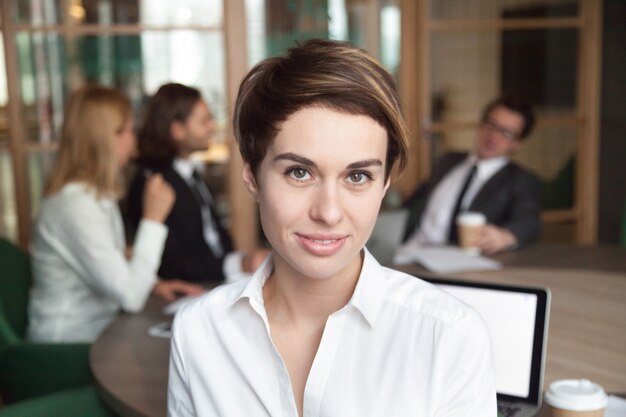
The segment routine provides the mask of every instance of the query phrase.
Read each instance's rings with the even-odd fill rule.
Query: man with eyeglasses
[[[483,228],[479,242],[482,253],[490,254],[524,245],[537,239],[540,234],[540,220],[539,183],[536,176],[513,162],[511,158],[520,148],[534,126],[534,114],[529,104],[516,97],[500,97],[488,104],[483,112],[476,145],[471,153],[449,153],[443,156],[434,167],[430,179],[419,187],[404,205],[412,210],[404,240],[423,244],[457,244],[458,238],[454,221],[459,212],[468,211],[484,213],[488,224]]]

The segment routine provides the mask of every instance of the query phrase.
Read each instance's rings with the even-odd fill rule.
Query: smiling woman
[[[489,337],[483,323],[475,311],[419,279],[382,267],[364,247],[371,233],[395,163],[404,166],[408,137],[393,79],[366,52],[341,42],[315,40],[291,49],[286,57],[266,59],[251,70],[240,86],[233,125],[244,161],[243,181],[259,206],[262,226],[274,252],[248,281],[221,287],[178,312],[173,328],[168,397],[169,415],[236,416],[240,415],[331,416],[495,416],[495,395]]]
[[[385,130],[370,117],[345,113],[318,106],[304,108],[289,117],[268,149],[265,157],[254,176],[249,165],[245,166],[244,180],[251,193],[258,201],[263,229],[273,248],[275,266],[296,280],[302,277],[343,280],[340,276],[347,274],[353,277],[350,281],[354,282],[361,264],[361,259],[358,255],[370,235],[389,181],[385,178],[384,164],[387,148],[387,135]]]

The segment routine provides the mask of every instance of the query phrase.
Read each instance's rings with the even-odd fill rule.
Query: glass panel
[[[178,26],[195,25],[210,27],[221,25],[223,12],[221,0],[64,0],[17,0],[16,10],[18,23],[35,25],[52,24],[134,24],[139,23],[151,25],[174,25]],[[68,6],[64,11],[63,5]]]
[[[65,0],[15,0],[14,12],[16,17],[16,22],[19,24],[44,25],[45,24],[51,25],[63,23],[64,19],[62,13],[62,4]],[[70,1],[70,10],[74,13],[79,13],[77,1]]]
[[[383,0],[381,6],[380,15],[381,25],[380,58],[381,62],[392,75],[397,79],[397,75],[401,57],[400,55],[401,13],[398,0]]]
[[[221,26],[223,18],[222,0],[141,0],[140,13],[140,22],[144,24],[155,25],[197,25],[211,27]]]
[[[482,108],[494,97],[498,95],[500,87],[499,77],[500,73],[500,32],[481,31],[479,32],[435,32],[432,37],[431,84],[432,103],[431,114],[433,121],[464,121],[474,122],[479,119]]]
[[[579,5],[579,0],[545,0],[538,2],[535,0],[506,0],[502,1],[486,0],[431,0],[430,4],[431,10],[431,17],[434,19],[482,19],[536,17],[569,17],[578,15]]]
[[[268,56],[267,51],[266,33],[265,0],[245,0],[247,44],[247,51],[248,65],[251,67],[263,59]]]
[[[7,82],[5,68],[6,70],[3,38],[2,33],[0,33],[0,146],[6,145],[8,142],[8,107],[7,109],[8,99]]]
[[[2,33],[0,33],[0,236],[15,242],[17,241],[17,208],[15,199],[13,170],[11,157],[8,146],[8,99],[7,84],[5,67],[4,47]]]
[[[173,30],[167,32],[147,31],[139,36],[85,36],[69,37],[38,32],[17,34],[17,43],[20,65],[20,78],[23,94],[23,114],[27,123],[30,140],[44,143],[54,140],[61,125],[64,105],[70,91],[86,83],[97,83],[116,86],[126,93],[132,101],[137,115],[146,96],[153,94],[161,84],[172,81],[194,86],[200,89],[206,99],[210,102],[219,125],[225,127],[227,120],[225,87],[223,37],[221,32],[212,32],[184,30]]]
[[[29,188],[31,207],[31,219],[38,214],[44,193],[45,182],[52,168],[55,158],[56,153],[44,152],[31,152],[27,158],[27,164]]]
[[[143,65],[142,81],[143,89],[147,94],[153,94],[161,84],[172,81],[194,86],[199,89],[210,104],[216,120],[221,127],[226,127],[228,122],[227,103],[225,84],[225,55],[223,34],[219,32],[203,32],[187,30],[174,30],[167,32],[144,32],[141,41],[141,49]]]
[[[539,178],[541,182],[541,195],[543,209],[561,209],[573,207],[575,184],[575,161],[577,145],[577,128],[572,126],[550,126],[548,127],[538,127],[527,140],[515,157],[516,161],[532,170]]]
[[[368,32],[372,29],[368,27],[369,18],[368,13],[372,12],[371,2],[364,0],[345,0],[345,12],[347,16],[347,37],[344,32],[340,36],[336,36],[332,33],[329,33],[329,38],[348,41],[353,44],[363,48],[367,50],[371,53],[376,54],[377,52],[369,49],[367,44]],[[334,16],[330,15],[329,14],[330,22],[332,22]]]
[[[313,0],[305,2],[291,0],[276,2],[267,2],[265,6],[265,18],[266,50],[267,56],[273,56],[283,54],[289,47],[294,46],[296,41],[302,41],[313,38],[328,38],[329,34],[328,29],[329,12],[326,0]]]
[[[371,10],[370,2],[362,0],[314,0],[304,1],[288,0],[269,2],[262,0],[246,0],[247,33],[249,62],[253,65],[265,57],[283,54],[289,48],[300,42],[314,38],[346,40],[360,47],[366,48],[368,14]],[[399,53],[399,8],[396,0],[386,0],[381,3],[380,16],[383,33],[379,35],[383,44],[388,48],[383,62],[393,70],[397,64]]]
[[[478,124],[475,128],[471,128],[448,130],[441,131],[430,134],[430,139],[433,161],[440,157],[447,152],[458,151],[469,152],[474,148],[478,132]]]
[[[504,31],[502,37],[500,90],[526,97],[537,109],[551,113],[567,111],[573,114],[576,108],[576,99],[578,60],[578,31],[574,29],[551,29],[553,30],[509,31]]]
[[[15,199],[14,182],[11,157],[7,150],[0,146],[0,236],[15,242],[17,241],[17,208]]]
[[[431,71],[432,77],[432,102],[431,109],[433,121],[477,121],[483,106],[502,91],[526,97],[540,114],[575,114],[576,104],[576,92],[578,36],[576,31],[571,29],[524,31],[437,32],[433,34]]]

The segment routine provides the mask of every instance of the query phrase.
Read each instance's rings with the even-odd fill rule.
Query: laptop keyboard
[[[497,406],[498,410],[498,417],[514,417],[518,415],[522,409],[518,406],[517,406],[510,404],[500,404],[500,402]]]

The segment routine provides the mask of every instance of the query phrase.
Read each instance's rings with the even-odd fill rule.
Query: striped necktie
[[[198,171],[194,170],[192,177],[191,186],[192,193],[201,207],[202,218],[203,222],[203,231],[204,237],[213,254],[217,257],[223,256],[223,249],[218,228],[216,224],[217,220],[213,214],[213,199],[205,182],[201,175]]]

